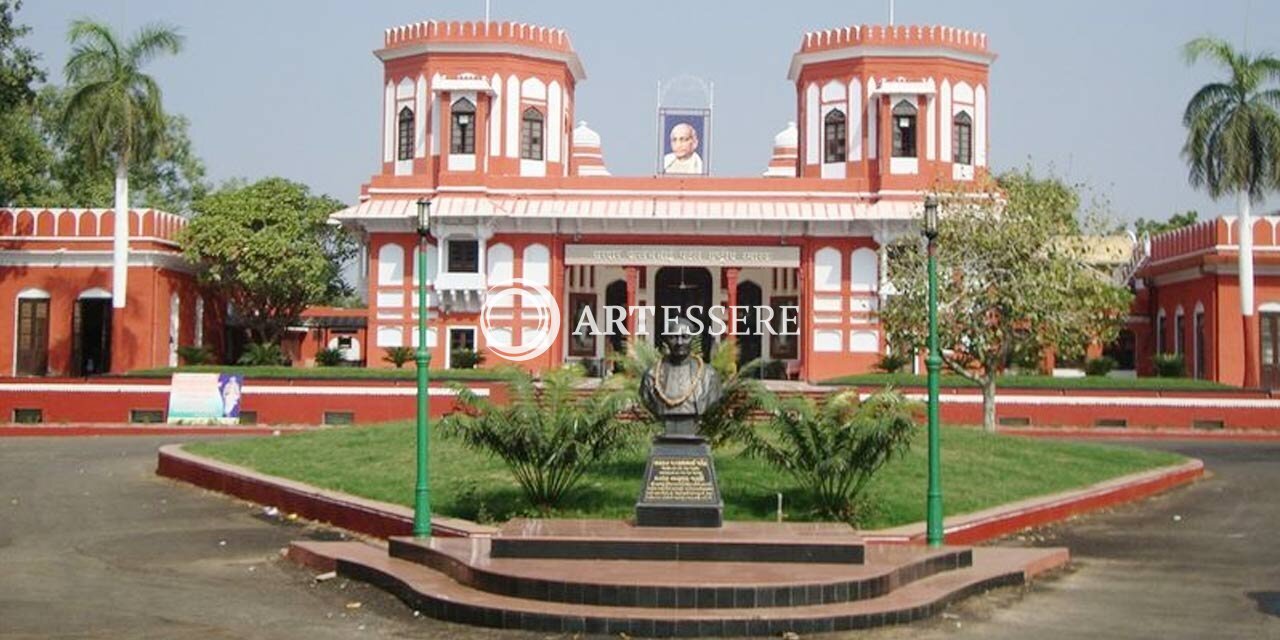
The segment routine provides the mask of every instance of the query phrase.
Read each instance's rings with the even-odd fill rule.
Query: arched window
[[[916,128],[918,110],[908,100],[902,100],[895,105],[892,110],[893,124],[892,128],[893,138],[892,157],[898,157],[913,158],[917,157],[917,143]]]
[[[837,108],[828,113],[824,119],[824,163],[844,162],[846,158],[847,127],[844,113]]]
[[[475,106],[470,100],[463,98],[453,103],[451,113],[452,125],[450,147],[450,154],[475,154]]]
[[[398,147],[397,160],[412,160],[414,151],[414,113],[410,107],[406,106],[399,111],[398,122]]]
[[[542,113],[535,108],[529,107],[523,113],[521,127],[521,158],[528,160],[543,160],[544,119]]]
[[[953,121],[953,136],[954,162],[958,164],[972,165],[973,142],[972,137],[972,120],[968,113],[963,111],[956,115]]]

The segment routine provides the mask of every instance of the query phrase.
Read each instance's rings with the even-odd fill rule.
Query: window
[[[447,271],[451,273],[478,273],[478,240],[448,240]]]
[[[972,165],[972,120],[968,113],[962,112],[954,117],[953,136],[954,162],[958,164]]]
[[[521,130],[521,158],[528,160],[543,160],[543,128],[544,122],[542,114],[536,108],[528,108],[523,112]]]
[[[452,105],[452,125],[450,147],[450,154],[475,154],[475,105],[469,100],[464,98],[459,100]]]
[[[448,333],[448,347],[449,345],[447,368],[474,368],[479,362],[476,351],[476,330],[472,328],[449,328]]]
[[[414,151],[414,115],[412,110],[407,105],[399,111],[398,122],[398,147],[397,160],[412,160]]]
[[[1175,314],[1174,333],[1174,353],[1180,355],[1184,353],[1185,328],[1184,317],[1182,312]]]
[[[892,129],[893,137],[892,157],[898,157],[913,158],[917,157],[916,126],[918,110],[909,102],[904,100],[897,103],[892,109],[893,125]]]
[[[1193,315],[1194,323],[1193,372],[1195,378],[1202,379],[1206,377],[1205,328],[1204,312],[1198,311]]]
[[[771,305],[773,313],[770,323],[772,327],[772,334],[770,338],[769,358],[777,360],[797,359],[799,355],[799,315],[798,296],[776,296],[771,298]]]
[[[1156,353],[1164,353],[1168,350],[1165,348],[1165,312],[1164,308],[1161,308],[1160,313],[1156,317]]]
[[[572,321],[568,349],[568,355],[572,357],[595,357],[597,339],[588,326],[584,326],[580,324],[584,316],[589,310],[598,325],[602,321],[595,309],[596,295],[587,293],[575,293],[570,295],[569,301],[570,317]],[[575,332],[581,325],[582,333]],[[602,327],[607,333],[610,329]]]
[[[829,112],[824,120],[824,163],[842,162],[846,161],[846,147],[847,135],[846,118],[842,111],[836,109]]]

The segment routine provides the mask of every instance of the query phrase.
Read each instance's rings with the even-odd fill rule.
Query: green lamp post
[[[928,402],[927,412],[928,426],[927,543],[931,546],[941,546],[944,541],[942,495],[940,475],[939,404],[940,371],[942,360],[938,344],[937,309],[936,241],[938,234],[938,201],[934,195],[927,195],[924,202],[924,234],[927,240],[928,298],[928,320],[929,324],[927,368]]]
[[[417,231],[419,236],[417,277],[418,281],[418,346],[415,353],[417,372],[416,473],[413,537],[427,537],[431,536],[430,503],[428,476],[429,432],[428,426],[429,418],[428,369],[430,357],[427,345],[427,323],[428,317],[427,294],[427,255],[430,201],[424,198],[417,201]]]

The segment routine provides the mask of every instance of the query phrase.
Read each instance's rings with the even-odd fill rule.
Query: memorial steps
[[[934,615],[953,601],[987,589],[1023,585],[1042,572],[1063,566],[1069,558],[1066,549],[927,547],[873,544],[864,546],[847,526],[726,523],[724,529],[633,528],[625,523],[601,522],[594,534],[581,535],[594,521],[518,521],[509,522],[495,538],[391,538],[387,548],[361,542],[294,542],[289,557],[316,569],[368,582],[391,592],[423,615],[466,624],[550,632],[625,633],[634,636],[701,636],[770,635],[857,629],[913,621]],[[503,547],[503,540],[517,540],[499,555],[523,554],[527,557],[495,557],[492,552]],[[731,560],[716,560],[715,538]],[[781,560],[790,550],[800,562]]]

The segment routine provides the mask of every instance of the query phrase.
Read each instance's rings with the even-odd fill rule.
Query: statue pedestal
[[[645,483],[636,506],[636,525],[659,527],[721,527],[723,520],[723,503],[718,487],[710,446],[700,437],[680,437],[658,436],[654,441],[646,468]]]

